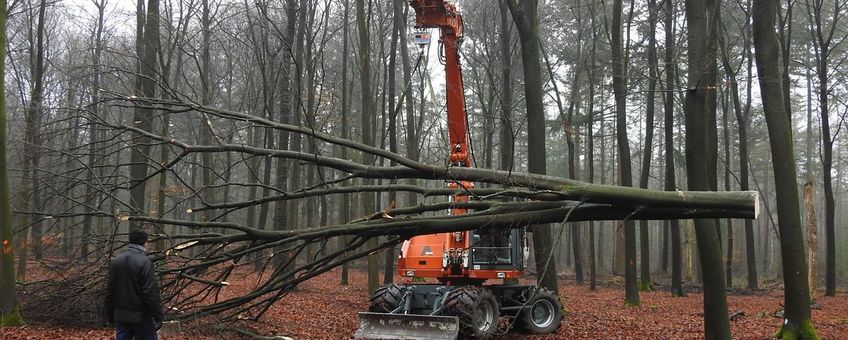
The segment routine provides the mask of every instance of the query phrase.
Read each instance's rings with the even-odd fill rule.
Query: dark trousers
[[[156,325],[153,318],[147,317],[144,321],[135,324],[121,323],[120,322],[116,324],[116,340],[158,340]]]

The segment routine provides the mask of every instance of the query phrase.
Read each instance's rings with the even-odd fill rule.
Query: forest
[[[526,231],[525,272],[515,280],[548,289],[562,303],[563,323],[553,338],[848,338],[848,210],[839,209],[848,203],[848,52],[848,3],[838,0],[459,0],[443,2],[462,16],[458,31],[422,25],[420,4],[443,1],[401,0],[0,0],[3,35],[0,100],[0,331],[13,339],[113,337],[103,317],[103,292],[110,261],[125,248],[129,231],[140,227],[152,236],[146,249],[155,266],[171,338],[351,338],[357,326],[357,312],[369,311],[369,297],[388,286],[424,280],[399,270],[406,252],[405,241],[428,234],[512,230]],[[495,316],[492,337],[513,338],[510,327],[520,316]],[[336,313],[338,320],[323,320],[314,310]],[[458,138],[466,151],[457,162]],[[678,317],[694,324],[674,325]]]

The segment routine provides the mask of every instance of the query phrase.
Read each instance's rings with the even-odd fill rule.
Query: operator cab
[[[523,270],[525,267],[525,262],[527,254],[522,250],[527,249],[526,231],[525,228],[517,228],[513,229],[503,228],[490,228],[488,229],[480,229],[471,231],[472,237],[472,242],[470,248],[471,265],[473,270]]]

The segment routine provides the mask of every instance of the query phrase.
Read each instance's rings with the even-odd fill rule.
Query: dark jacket
[[[119,322],[126,323],[133,323],[138,322],[145,317],[151,317],[158,322],[163,321],[163,314],[159,289],[152,262],[145,253],[146,249],[139,245],[131,244],[128,249],[116,257],[111,263],[108,274],[106,291],[105,304],[107,321],[111,323]]]

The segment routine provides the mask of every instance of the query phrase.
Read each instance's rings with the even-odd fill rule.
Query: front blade
[[[454,316],[440,316],[409,314],[400,314],[359,312],[359,327],[355,333],[353,338],[360,339],[418,339],[453,340],[457,338],[459,330],[459,319]]]

